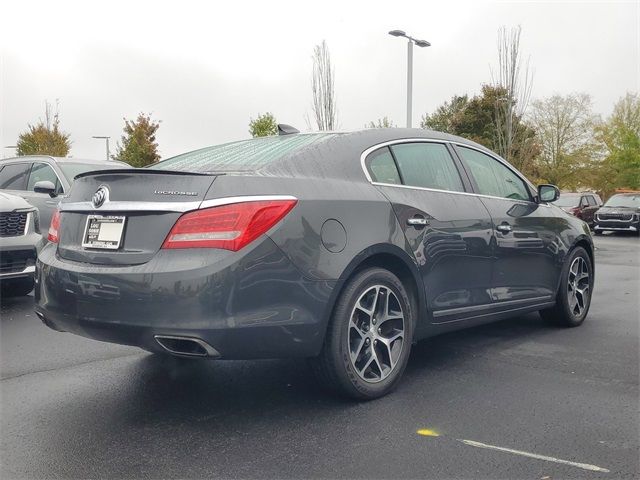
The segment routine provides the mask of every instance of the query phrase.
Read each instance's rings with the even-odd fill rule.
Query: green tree
[[[530,120],[536,132],[536,137],[541,151],[535,163],[541,180],[557,185],[562,188],[592,187],[592,173],[600,168],[602,156],[594,135],[594,131],[598,118],[592,113],[590,96],[585,94],[573,94],[565,96],[555,95],[549,98],[533,101]]]
[[[421,122],[421,127],[435,130],[460,136],[476,142],[496,152],[502,138],[497,128],[499,111],[496,106],[503,102],[508,93],[504,87],[486,84],[482,86],[481,93],[469,99],[467,95],[456,95],[449,101],[438,107],[432,115],[424,115]],[[535,176],[533,159],[539,154],[534,131],[514,109],[511,115],[512,127],[520,133],[513,140],[510,148],[511,156],[510,162],[525,174]]]
[[[459,96],[455,94],[450,101],[446,102],[437,108],[433,114],[424,114],[421,120],[420,127],[424,129],[429,129],[452,134],[456,134],[455,127],[458,121],[457,118],[468,104],[468,95]]]
[[[372,121],[367,124],[365,124],[365,128],[395,128],[397,127],[393,121],[386,116],[380,119],[380,117],[376,122]]]
[[[249,133],[254,137],[261,137],[273,135],[276,135],[278,131],[277,124],[276,120],[272,113],[268,112],[264,114],[259,114],[256,119],[251,118],[249,124]]]
[[[157,150],[156,133],[161,123],[153,121],[150,114],[140,113],[135,121],[124,118],[125,124],[124,129],[124,134],[117,146],[116,152],[112,157],[114,160],[123,161],[135,167],[143,167],[158,162],[160,158],[160,156]]]
[[[602,141],[606,149],[606,157],[598,175],[599,189],[608,194],[616,188],[640,189],[640,97],[636,94],[629,93],[617,102],[611,115],[604,124],[600,125],[597,130],[598,139]]]
[[[28,129],[19,135],[17,142],[17,148],[16,152],[18,156],[41,154],[62,157],[67,156],[70,150],[71,143],[69,134],[60,130],[59,109],[58,102],[56,102],[55,112],[53,112],[50,104],[45,101],[45,120],[40,119],[36,125],[28,125]]]

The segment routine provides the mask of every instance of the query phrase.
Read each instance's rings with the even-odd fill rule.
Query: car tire
[[[352,398],[363,400],[371,400],[385,395],[396,387],[408,362],[414,332],[415,316],[410,299],[402,282],[391,272],[381,268],[373,267],[360,271],[347,282],[338,299],[328,326],[321,354],[312,360],[312,367],[319,381],[326,387]]]
[[[35,284],[33,278],[17,278],[19,279],[4,280],[1,287],[2,295],[8,297],[14,297],[25,296],[29,294],[34,288]]]
[[[577,247],[570,252],[561,272],[560,285],[556,297],[556,303],[553,307],[539,311],[542,318],[557,325],[565,327],[577,327],[583,323],[589,311],[593,287],[593,268],[590,256],[583,247]]]

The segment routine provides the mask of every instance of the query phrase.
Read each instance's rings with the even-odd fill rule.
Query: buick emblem
[[[100,186],[93,196],[92,201],[94,208],[98,208],[103,205],[105,201],[109,199],[109,189],[105,186]]]

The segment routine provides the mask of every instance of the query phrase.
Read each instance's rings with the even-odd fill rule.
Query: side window
[[[27,188],[28,191],[33,191],[36,183],[40,181],[49,181],[55,185],[57,193],[61,191],[61,186],[58,178],[52,167],[50,165],[43,163],[34,163],[31,169],[28,181]]]
[[[5,165],[0,172],[0,189],[17,190],[24,190],[26,186],[27,177],[32,163],[15,163]]]
[[[406,143],[390,146],[398,165],[404,184],[409,186],[454,191],[464,191],[464,187],[458,171],[450,154],[445,145],[438,143]]]
[[[388,148],[384,147],[371,153],[366,160],[367,166],[371,177],[374,182],[377,182],[391,184],[402,184],[401,179],[393,158]]]
[[[588,205],[591,206],[596,206],[597,204],[595,198],[593,196],[589,195],[588,197],[587,195]]]
[[[461,156],[476,181],[480,194],[506,198],[517,200],[531,200],[530,194],[523,180],[502,163],[487,155],[476,150],[463,147],[458,147]]]

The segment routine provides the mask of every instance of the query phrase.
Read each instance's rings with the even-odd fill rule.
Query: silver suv
[[[0,160],[0,190],[22,197],[39,210],[41,223],[41,232],[47,232],[53,212],[58,204],[59,196],[66,196],[76,175],[90,171],[110,169],[131,168],[128,164],[116,161],[102,161],[42,156],[23,156]]]
[[[20,197],[0,192],[0,286],[3,296],[20,296],[28,294],[34,288],[34,276],[37,253],[42,244],[42,238],[38,231],[39,218],[37,209]]]

